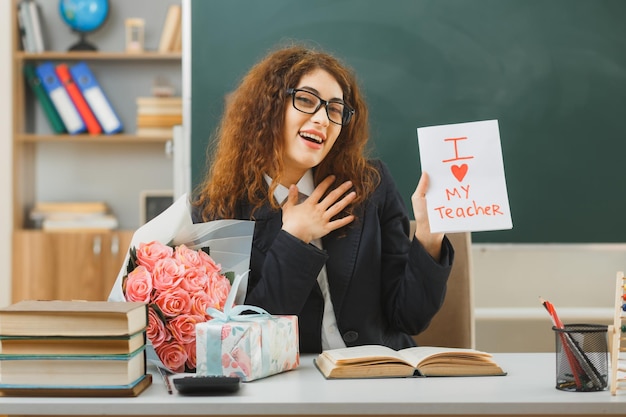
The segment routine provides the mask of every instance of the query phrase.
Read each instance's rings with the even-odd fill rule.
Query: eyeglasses
[[[315,94],[309,91],[300,89],[291,88],[287,90],[287,94],[292,96],[292,105],[297,110],[307,114],[315,114],[323,104],[325,107],[327,116],[330,121],[338,125],[347,125],[350,121],[355,112],[355,111],[342,101],[338,99],[332,99],[329,101],[324,100]]]

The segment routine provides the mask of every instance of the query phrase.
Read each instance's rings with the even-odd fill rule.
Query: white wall
[[[473,260],[476,331],[476,348],[493,352],[538,351],[554,351],[554,338],[551,321],[539,301],[540,296],[551,301],[557,309],[563,323],[589,323],[612,324],[615,307],[615,296],[617,272],[626,270],[626,244],[545,244],[539,245],[517,244],[473,244],[472,253]]]
[[[0,1],[0,307],[10,304],[11,284],[11,270],[10,266],[11,262],[12,200],[12,103],[11,79],[12,75],[11,46],[12,39],[10,13],[11,1]]]

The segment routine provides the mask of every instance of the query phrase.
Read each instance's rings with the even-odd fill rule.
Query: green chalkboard
[[[303,40],[333,52],[355,69],[370,105],[372,142],[375,156],[382,158],[389,166],[408,205],[420,173],[416,127],[492,119],[498,119],[514,229],[472,234],[475,242],[541,243],[546,242],[623,242],[626,238],[626,188],[622,184],[626,143],[626,0],[221,0],[191,0],[191,104],[192,172],[195,185],[204,173],[207,142],[222,112],[224,97],[253,63],[276,45],[291,40]]]

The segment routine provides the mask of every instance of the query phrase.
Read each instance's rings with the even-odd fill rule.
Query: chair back
[[[475,330],[473,284],[471,249],[471,233],[451,233],[445,234],[454,246],[455,256],[448,282],[445,300],[440,310],[433,318],[428,328],[418,335],[412,336],[418,345],[467,348],[475,348]],[[414,221],[411,221],[411,236],[414,236]]]

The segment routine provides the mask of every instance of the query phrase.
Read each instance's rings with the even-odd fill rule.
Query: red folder
[[[92,134],[98,134],[102,133],[102,129],[95,116],[79,89],[72,78],[68,66],[65,64],[58,64],[55,69],[58,76],[61,82],[64,86],[77,109],[86,126],[89,133]]]

